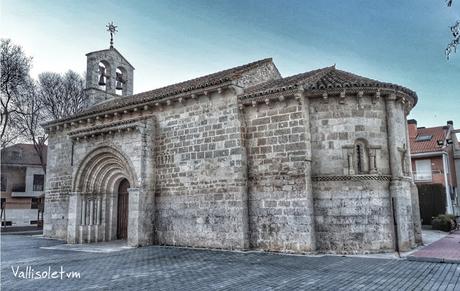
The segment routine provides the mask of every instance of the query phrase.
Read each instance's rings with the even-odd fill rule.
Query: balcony
[[[433,170],[430,172],[431,171],[423,172],[425,171],[419,172],[413,172],[413,177],[415,182],[432,182],[433,178],[433,176],[439,174],[443,174],[442,171],[438,170]]]
[[[26,186],[22,184],[14,184],[12,188],[11,197],[19,198],[22,197],[29,197],[36,198],[42,196],[44,190],[44,186],[39,184],[37,185],[33,185],[32,190],[31,192],[30,185],[28,189],[26,189]]]

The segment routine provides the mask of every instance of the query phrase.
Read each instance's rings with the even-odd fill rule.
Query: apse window
[[[418,142],[429,141],[432,139],[432,135],[419,135],[416,137],[416,141]]]

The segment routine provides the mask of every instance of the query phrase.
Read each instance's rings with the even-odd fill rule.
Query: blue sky
[[[98,1],[90,0],[68,1],[22,0],[0,0],[0,37],[6,37],[23,46],[27,54],[34,57],[33,77],[44,71],[63,72],[70,69],[83,73],[86,65],[85,53],[109,47],[109,36],[104,26],[112,19],[119,28],[119,32],[115,37],[115,47],[135,66],[134,92],[141,92],[271,56],[282,74],[286,76],[334,64],[340,69],[383,81],[397,83],[418,92],[419,102],[409,117],[417,119],[419,126],[444,125],[447,120],[453,120],[455,127],[460,128],[460,52],[447,61],[444,56],[444,49],[450,39],[449,27],[460,17],[460,1],[454,1],[453,7],[447,8],[444,0],[373,1],[327,1],[235,1]]]

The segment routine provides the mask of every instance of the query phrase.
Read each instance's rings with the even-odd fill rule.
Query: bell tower
[[[117,33],[116,26],[112,23],[108,23],[107,27],[111,37],[110,45],[109,49],[91,52],[87,54],[86,91],[89,101],[90,106],[97,104],[106,100],[128,96],[133,94],[133,74],[134,68],[121,54],[113,45],[113,36],[116,31]]]

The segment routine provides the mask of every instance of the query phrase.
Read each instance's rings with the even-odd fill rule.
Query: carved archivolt
[[[131,161],[118,150],[109,146],[102,146],[92,151],[83,159],[74,175],[73,186],[75,192],[86,193],[112,193],[118,184],[123,178],[127,179],[132,187],[136,187],[137,181],[136,175],[133,169]]]

